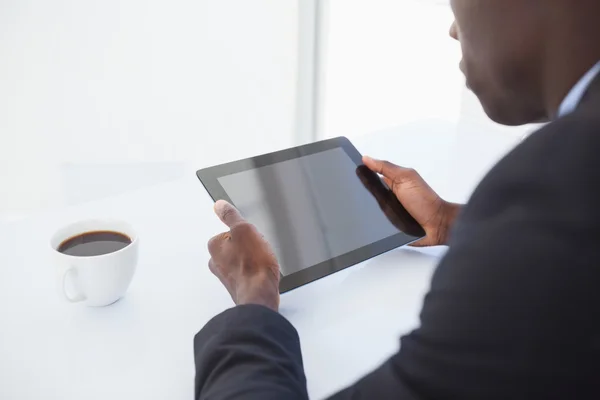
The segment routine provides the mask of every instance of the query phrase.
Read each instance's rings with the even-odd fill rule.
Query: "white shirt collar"
[[[600,62],[599,62],[589,70],[570,91],[561,104],[559,108],[557,117],[562,117],[573,112],[577,107],[591,83],[600,72]]]

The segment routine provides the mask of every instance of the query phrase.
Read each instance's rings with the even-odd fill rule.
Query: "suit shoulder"
[[[548,203],[551,198],[563,204],[578,204],[587,206],[600,202],[600,191],[596,189],[600,179],[600,117],[588,112],[577,112],[549,124],[534,133],[515,148],[494,167],[481,182],[473,194],[469,203],[478,205],[490,212],[502,203],[507,207],[513,204],[518,195],[519,201],[531,200],[535,204]]]
[[[589,110],[578,111],[550,123],[533,134],[528,138],[509,155],[507,160],[525,157],[531,163],[548,167],[552,165],[563,170],[578,170],[595,166],[596,171],[586,171],[600,179],[600,158],[597,154],[600,150],[600,114]]]
[[[588,150],[597,150],[600,145],[600,112],[597,112],[593,109],[586,109],[575,112],[550,123],[545,126],[531,136],[532,140],[550,145],[554,143],[569,146],[595,145]]]

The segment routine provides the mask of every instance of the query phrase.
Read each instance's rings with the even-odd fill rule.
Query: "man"
[[[399,199],[428,233],[420,245],[449,244],[450,248],[435,273],[421,313],[421,327],[401,339],[401,350],[375,371],[332,399],[565,399],[600,398],[600,156],[600,42],[600,0],[452,0],[455,19],[450,35],[461,42],[463,57],[461,68],[488,115],[497,122],[514,125],[538,121],[553,121],[519,145],[486,176],[458,216],[459,206],[445,202],[413,171],[365,157],[364,164],[383,175]],[[226,286],[237,306],[212,319],[195,338],[197,399],[307,399],[299,340],[296,331],[278,312],[278,264],[267,242],[227,203],[217,202],[216,213],[231,230],[210,240],[210,268]]]

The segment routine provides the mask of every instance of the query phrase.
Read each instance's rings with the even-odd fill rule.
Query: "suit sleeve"
[[[250,400],[276,400],[280,399],[303,400],[308,398],[299,339],[296,329],[281,315],[265,307],[254,305],[244,305],[230,309],[212,319],[196,336],[194,342],[196,373],[196,399],[225,400],[241,399]]]
[[[212,319],[196,336],[194,342],[196,372],[195,391],[197,400],[232,400],[236,399],[253,400],[304,400],[308,398],[299,339],[295,328],[281,315],[261,306],[245,305],[230,309]],[[334,396],[334,400],[359,399],[414,399],[414,395],[399,377],[394,358],[350,388]]]

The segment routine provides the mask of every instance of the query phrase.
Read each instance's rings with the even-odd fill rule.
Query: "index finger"
[[[217,215],[222,222],[230,228],[245,221],[237,209],[232,205],[226,201],[222,200],[218,200],[214,206],[214,210]]]

